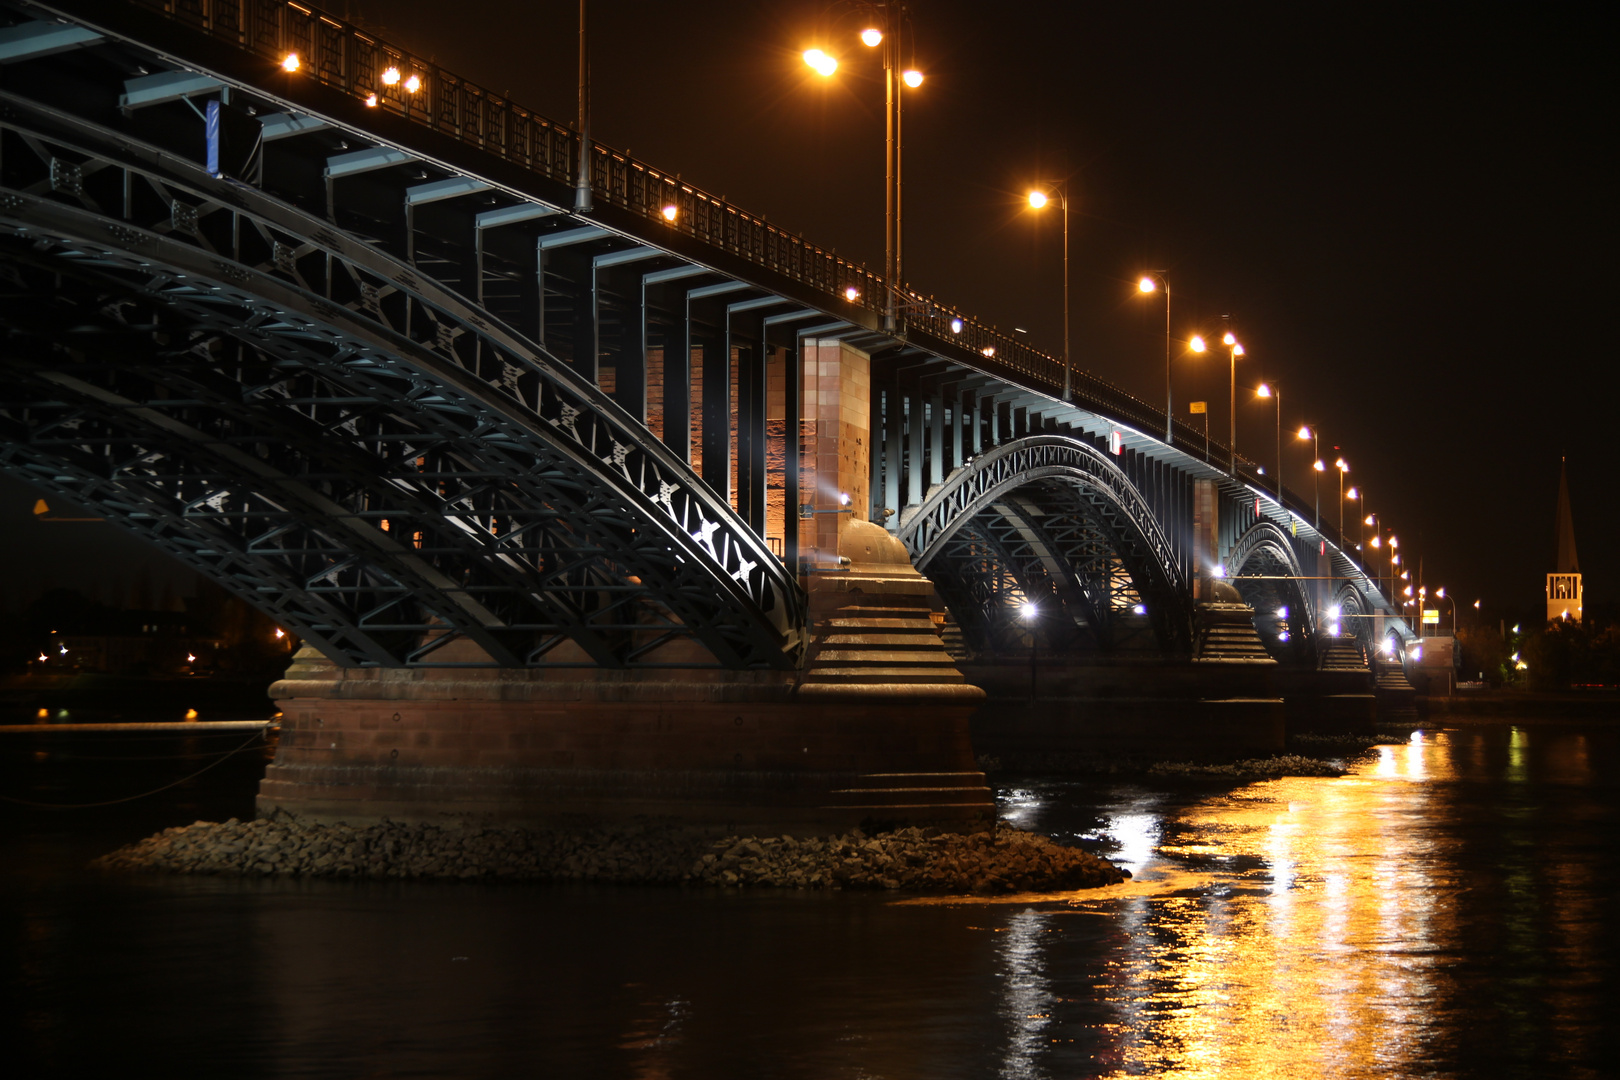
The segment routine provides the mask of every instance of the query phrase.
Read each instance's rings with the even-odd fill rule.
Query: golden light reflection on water
[[[1198,803],[1177,815],[1166,831],[1192,840],[1166,846],[1112,896],[1078,896],[1071,902],[1090,909],[1118,906],[1134,948],[1110,990],[1121,1075],[1151,1074],[1181,1077],[1370,1076],[1422,1071],[1424,1023],[1447,975],[1435,958],[1454,949],[1457,929],[1446,912],[1450,864],[1432,832],[1421,827],[1433,781],[1451,776],[1441,733],[1381,749],[1377,757],[1340,779],[1290,778],[1258,783]],[[1209,870],[1190,873],[1180,865],[1189,860]]]

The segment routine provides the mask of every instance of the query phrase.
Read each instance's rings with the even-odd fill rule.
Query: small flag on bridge
[[[1109,432],[1108,443],[1110,453],[1117,456],[1121,455],[1123,450],[1123,434],[1119,431],[1115,430]]]
[[[216,101],[208,101],[205,119],[206,162],[209,175],[216,177],[225,177],[254,185],[262,184],[263,162],[262,123],[245,111]]]

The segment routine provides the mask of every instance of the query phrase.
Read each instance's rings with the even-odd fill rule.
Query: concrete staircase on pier
[[[1403,665],[1397,662],[1387,662],[1378,664],[1374,687],[1374,692],[1378,705],[1378,717],[1380,721],[1401,724],[1417,724],[1419,719],[1416,707],[1416,690],[1406,677]]]
[[[816,633],[800,685],[801,695],[809,687],[828,686],[886,688],[900,686],[966,686],[966,680],[947,651],[933,621],[931,608],[886,601],[891,599],[874,597],[868,603],[847,595],[849,601],[815,622]],[[889,693],[885,688],[874,692]]]
[[[1369,672],[1366,654],[1360,642],[1353,638],[1342,637],[1331,640],[1323,651],[1319,664],[1319,670],[1326,672],[1348,672],[1366,676]]]

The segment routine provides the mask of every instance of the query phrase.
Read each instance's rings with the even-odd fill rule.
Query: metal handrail
[[[577,174],[579,134],[350,23],[295,0],[127,0],[138,6],[265,58],[278,67],[287,53],[296,53],[301,63],[284,78],[309,78],[419,125],[571,187]],[[592,197],[878,315],[884,311],[886,284],[878,274],[622,152],[592,142]],[[1064,361],[900,283],[897,302],[908,325],[979,354],[1057,398],[1062,394]],[[1071,402],[1151,432],[1165,427],[1165,412],[1090,372],[1071,371]],[[1219,469],[1230,451],[1180,420],[1171,421],[1172,447]],[[1302,513],[1306,503],[1289,490],[1283,504]],[[385,84],[381,76],[391,68],[399,71],[399,80]],[[673,206],[673,221],[663,211]]]

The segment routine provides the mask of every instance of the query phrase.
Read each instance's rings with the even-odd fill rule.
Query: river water
[[[175,1077],[1073,1078],[1078,1077],[1593,1077],[1617,1075],[1620,726],[1520,723],[1423,730],[1358,762],[1348,776],[1245,783],[1012,779],[999,793],[1007,819],[1084,844],[1131,868],[1135,880],[1110,889],[1046,896],[946,900],[895,895],[560,886],[98,878],[81,870],[85,858],[166,825],[249,813],[258,757],[244,753],[194,781],[141,801],[76,811],[0,808],[0,959],[4,972],[0,1067],[9,1076],[104,1076],[161,1071]],[[58,803],[112,798],[191,767],[222,747],[193,741],[126,761],[68,762],[3,742],[5,795]]]

